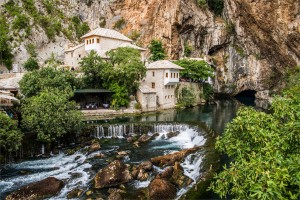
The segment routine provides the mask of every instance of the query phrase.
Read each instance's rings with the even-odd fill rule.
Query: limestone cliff
[[[137,44],[146,47],[152,39],[157,38],[162,40],[170,59],[182,58],[185,46],[192,46],[192,57],[202,57],[206,56],[213,60],[216,66],[215,91],[219,93],[233,95],[248,89],[258,91],[257,96],[263,98],[268,95],[270,91],[274,91],[282,84],[283,74],[286,69],[300,64],[300,21],[299,0],[280,0],[276,1],[266,0],[224,0],[224,6],[222,17],[216,15],[206,6],[198,6],[195,0],[102,0],[94,1],[90,0],[72,1],[62,0],[57,2],[56,6],[68,17],[79,16],[81,20],[88,23],[91,29],[101,26],[117,29],[127,35],[135,38]],[[45,33],[38,26],[33,29],[33,34],[15,47],[16,62],[22,63],[28,56],[23,44],[33,42],[38,45],[41,62],[53,51],[62,55],[64,46],[71,41],[62,33],[55,37],[55,40],[48,40]],[[66,19],[63,23],[63,27],[67,27],[69,23]],[[21,5],[24,0],[14,0]]]

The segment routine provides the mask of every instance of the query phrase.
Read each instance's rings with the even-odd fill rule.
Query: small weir
[[[156,133],[171,132],[184,131],[191,127],[188,126],[190,125],[182,124],[157,124],[151,125],[147,124],[143,125],[127,124],[115,124],[111,125],[97,125],[96,128],[96,132],[94,136],[98,138],[123,138],[130,135],[134,134],[149,133]]]

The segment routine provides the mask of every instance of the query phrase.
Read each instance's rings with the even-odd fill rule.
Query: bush
[[[29,19],[26,15],[22,14],[18,14],[20,15],[17,15],[15,19],[14,19],[12,23],[12,27],[17,30],[25,29],[26,28],[30,25],[29,23]]]
[[[297,72],[288,79],[288,87],[281,96],[275,97],[272,102],[272,112],[267,113],[256,110],[252,108],[244,108],[240,109],[235,119],[227,125],[225,133],[217,138],[216,147],[220,152],[228,155],[231,162],[228,166],[224,166],[224,169],[214,177],[214,181],[211,185],[210,189],[219,194],[221,198],[227,198],[229,194],[231,198],[238,199],[299,199],[300,193],[300,130],[299,122],[300,118],[300,76]]]
[[[39,65],[37,59],[33,57],[30,57],[23,65],[24,69],[28,71],[38,70],[39,69]]]
[[[151,54],[151,55],[149,59],[153,61],[162,60],[166,58],[166,54],[161,41],[159,40],[152,40],[149,47]]]
[[[178,102],[178,103],[184,107],[190,107],[194,105],[196,101],[196,98],[194,93],[193,90],[187,87],[183,87],[179,95]]]
[[[26,45],[26,47],[25,47],[27,51],[30,56],[36,58],[37,57],[36,46],[34,44],[30,43],[31,44]]]
[[[5,114],[1,112],[0,113],[0,151],[2,150],[7,153],[8,152],[10,152],[18,150],[21,145],[22,138],[23,134],[20,131],[17,126],[17,121],[13,120],[10,118]],[[3,155],[2,153],[4,152],[1,152],[2,156]]]
[[[0,17],[0,52],[1,56],[0,61],[2,64],[3,62],[7,69],[11,70],[12,68],[12,62],[13,56],[11,46],[9,42],[11,38],[9,36],[9,29],[6,27],[10,27],[9,26],[5,18],[1,16]]]
[[[125,20],[123,17],[117,21],[114,25],[113,28],[116,29],[121,29],[125,24]]]
[[[221,16],[224,8],[224,0],[207,0],[207,3],[210,10],[216,15]]]
[[[12,0],[9,0],[4,6],[5,10],[9,13],[9,15],[13,17],[20,14],[21,12],[21,8],[15,4],[16,3]]]
[[[193,47],[187,43],[185,43],[184,46],[184,56],[186,57],[190,57],[192,53],[193,49]]]
[[[204,99],[207,100],[213,99],[213,93],[214,95],[213,88],[210,84],[206,83],[204,83],[203,86],[203,91]]]
[[[113,96],[112,97],[113,99],[111,104],[114,109],[119,109],[121,107],[127,107],[129,103],[129,94],[127,88],[123,86],[119,86],[119,85],[115,83],[116,84],[112,84],[109,89],[114,92],[115,92]]]
[[[206,0],[196,0],[197,5],[202,8],[206,8],[207,6]]]

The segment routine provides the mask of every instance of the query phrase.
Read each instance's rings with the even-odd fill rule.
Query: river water
[[[97,172],[115,158],[118,151],[125,151],[129,154],[123,157],[122,161],[127,164],[134,165],[154,157],[175,152],[184,149],[205,145],[211,142],[215,134],[222,134],[225,126],[235,115],[240,105],[237,101],[229,100],[222,100],[213,105],[202,106],[180,110],[171,109],[156,113],[132,117],[125,117],[108,120],[94,121],[87,122],[95,126],[94,138],[101,138],[101,149],[94,152],[89,152],[85,150],[88,147],[83,147],[70,156],[62,152],[49,158],[28,160],[19,163],[11,164],[2,167],[0,183],[1,200],[9,193],[27,184],[52,176],[65,181],[65,186],[59,194],[51,199],[66,199],[67,193],[75,188],[79,188],[85,191],[92,190],[94,196],[101,196],[106,197],[108,191],[104,190],[93,190],[93,178]],[[202,161],[205,156],[205,150],[200,150],[186,157],[181,164],[184,170],[184,174],[192,179],[193,183],[189,187],[195,184],[201,175]],[[137,148],[125,140],[129,135],[144,134],[151,135],[155,133],[159,133],[153,140]],[[144,181],[133,181],[125,185],[132,198],[138,193],[140,189],[148,186],[153,176],[150,176],[148,180]],[[178,190],[177,194],[178,198],[188,190],[188,187]],[[176,136],[170,138],[166,137],[169,132],[178,132]],[[104,159],[94,158],[100,153],[106,155]],[[163,171],[163,168],[155,167],[154,174]],[[87,195],[83,195],[79,198],[86,199]]]

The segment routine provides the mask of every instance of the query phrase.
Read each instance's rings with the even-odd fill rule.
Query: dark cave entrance
[[[247,106],[255,106],[255,94],[258,92],[254,90],[245,90],[241,92],[236,95],[235,98],[243,104]]]

